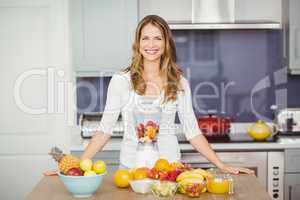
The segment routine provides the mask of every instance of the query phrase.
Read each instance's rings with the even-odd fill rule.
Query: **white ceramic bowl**
[[[139,193],[140,193],[144,194],[149,193],[151,192],[151,188],[153,184],[156,181],[151,179],[145,178],[147,179],[137,180],[133,180],[129,182],[131,187],[134,192]]]

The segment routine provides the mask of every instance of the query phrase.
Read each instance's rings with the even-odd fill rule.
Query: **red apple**
[[[178,175],[183,172],[183,170],[177,169],[175,170],[169,171],[168,174],[168,180],[170,181],[174,181],[175,182]]]
[[[81,169],[79,168],[72,168],[69,170],[68,171],[66,174],[66,175],[71,176],[83,176],[83,173]]]

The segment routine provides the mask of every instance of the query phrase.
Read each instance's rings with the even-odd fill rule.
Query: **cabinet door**
[[[0,89],[2,96],[0,103],[1,116],[0,125],[0,181],[0,199],[18,200],[23,198],[29,193],[42,177],[42,171],[57,168],[55,163],[48,154],[49,150],[52,146],[57,145],[65,151],[69,148],[69,127],[67,123],[73,114],[66,111],[67,102],[58,87],[58,83],[67,83],[70,79],[71,75],[69,55],[68,20],[68,0],[16,0],[12,1],[0,1],[0,67]]]
[[[285,151],[285,172],[292,173],[300,173],[300,149],[289,149]]]
[[[290,35],[289,40],[289,68],[292,74],[300,74],[300,11],[299,13],[300,7],[300,1],[298,0],[290,0],[289,3],[289,31]]]
[[[191,22],[192,18],[192,0],[163,0],[165,1],[157,0],[140,0],[139,3],[139,19],[142,19],[144,16],[152,14],[158,15],[162,17],[168,22]]]
[[[71,0],[71,16],[73,47],[73,62],[76,72],[80,74],[89,74],[98,73],[103,71],[108,72],[114,72],[120,69],[127,67],[130,63],[132,51],[132,44],[134,36],[134,32],[137,24],[137,0],[112,0],[108,1],[90,0]]]
[[[299,200],[300,198],[300,174],[286,174],[285,177],[285,200]]]
[[[282,0],[235,0],[235,19],[238,20],[249,20],[254,21],[252,20],[263,21],[270,21],[281,22],[281,14],[282,12],[281,7]]]

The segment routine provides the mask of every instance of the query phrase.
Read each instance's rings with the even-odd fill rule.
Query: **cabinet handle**
[[[295,36],[294,34],[294,41],[295,47],[294,51],[295,49],[295,54],[294,55],[295,59],[298,59],[298,54],[299,56],[298,51],[298,28],[295,28],[294,32]]]
[[[292,186],[289,186],[288,192],[289,194],[288,193],[289,197],[288,196],[289,200],[292,200]]]

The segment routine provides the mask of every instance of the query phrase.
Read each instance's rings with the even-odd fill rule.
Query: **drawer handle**
[[[292,200],[292,186],[289,186],[288,192],[289,194],[289,200]]]

